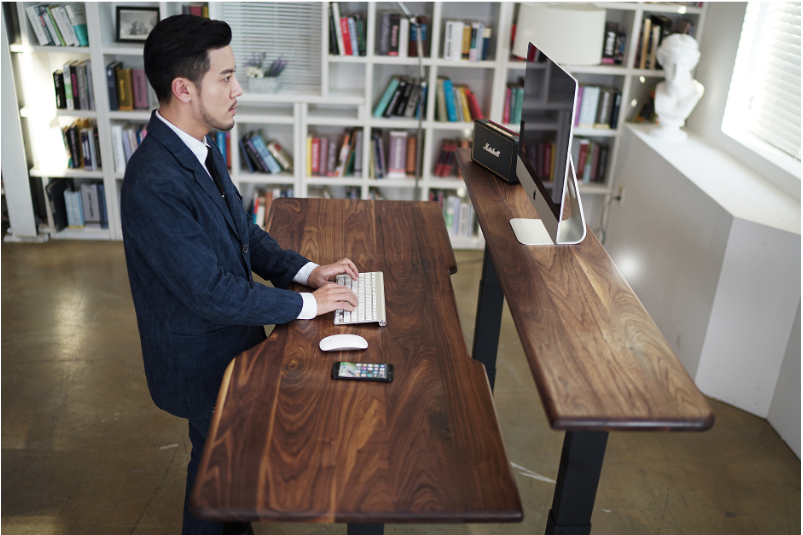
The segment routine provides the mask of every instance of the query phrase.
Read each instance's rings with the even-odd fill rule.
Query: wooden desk
[[[457,149],[457,159],[487,244],[478,305],[473,356],[485,364],[493,386],[503,298],[507,301],[551,427],[567,431],[548,533],[575,528],[578,534],[588,529],[609,430],[705,431],[714,425],[713,411],[671,349],[668,343],[590,229],[582,244],[563,246],[523,246],[517,241],[509,223],[510,218],[538,218],[522,186],[506,184],[470,160],[470,149]]]
[[[197,515],[205,519],[351,523],[349,533],[381,533],[386,522],[514,522],[523,520],[521,504],[499,430],[491,390],[482,365],[468,357],[449,274],[456,272],[456,264],[442,216],[436,203],[305,199],[276,199],[271,214],[269,230],[278,243],[324,265],[349,256],[362,271],[384,271],[388,326],[371,325],[335,327],[332,314],[276,327],[266,341],[234,359],[225,374],[191,501]],[[332,363],[339,360],[392,363],[396,374],[391,383],[331,380]],[[359,352],[323,353],[318,347],[319,340],[334,333],[357,333],[368,339],[369,349]]]

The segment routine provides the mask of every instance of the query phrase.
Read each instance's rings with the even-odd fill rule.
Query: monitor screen
[[[520,130],[520,157],[555,217],[559,219],[567,174],[570,170],[570,158],[578,84],[577,80],[561,67],[530,43],[527,58]]]

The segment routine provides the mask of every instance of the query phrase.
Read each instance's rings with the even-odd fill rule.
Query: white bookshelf
[[[328,53],[328,2],[321,3],[321,82],[318,90],[284,91],[272,94],[250,94],[245,83],[231,137],[231,176],[246,201],[256,188],[293,188],[295,196],[318,196],[325,185],[339,192],[348,187],[358,188],[362,199],[369,199],[375,187],[388,199],[415,199],[414,179],[371,179],[367,177],[371,136],[373,130],[403,130],[415,135],[418,120],[373,118],[372,112],[392,75],[418,76],[418,58],[378,56],[378,20],[380,12],[400,10],[395,2],[340,2],[341,16],[359,12],[367,14],[366,56],[333,56]],[[114,3],[86,2],[89,47],[38,46],[23,8],[35,3],[17,2],[20,36],[9,48],[17,56],[21,77],[20,116],[28,130],[31,176],[41,177],[44,186],[53,178],[103,180],[110,228],[106,231],[66,229],[56,234],[50,214],[45,226],[54,238],[122,240],[118,203],[123,176],[114,172],[110,127],[115,120],[147,124],[150,111],[109,111],[104,65],[118,59],[128,67],[142,66],[142,45],[114,43]],[[408,2],[411,12],[428,16],[431,57],[423,60],[429,91],[423,127],[422,170],[418,200],[428,200],[431,190],[447,190],[464,193],[465,185],[460,177],[435,178],[432,173],[444,138],[470,137],[473,123],[446,123],[435,120],[436,81],[441,75],[472,88],[486,117],[501,123],[505,86],[524,75],[524,63],[510,56],[510,28],[517,15],[518,4],[507,2],[496,3]],[[634,68],[642,18],[654,13],[691,19],[696,25],[695,39],[701,40],[707,9],[672,4],[634,3],[598,3],[607,10],[607,20],[616,21],[628,37],[624,65],[566,66],[581,83],[616,86],[622,93],[622,106],[617,127],[611,130],[579,129],[574,134],[606,142],[611,148],[605,183],[579,185],[588,221],[594,227],[594,219],[616,182],[619,141],[626,123],[636,111],[629,103],[641,101],[662,77],[661,71]],[[334,137],[353,126],[363,130],[363,177],[329,178],[306,176],[306,141],[308,134]],[[54,125],[65,125],[79,117],[95,119],[99,130],[103,169],[89,172],[43,165],[52,153]],[[491,59],[477,62],[443,60],[441,37],[446,20],[478,20],[493,28]],[[56,110],[51,73],[61,67],[66,60],[91,58],[96,110]],[[294,156],[294,172],[275,175],[249,172],[236,143],[248,130],[261,129],[277,140]],[[452,238],[454,248],[483,248],[485,240],[481,236]],[[181,3],[147,2],[141,5],[159,6],[162,18],[181,12]],[[221,4],[209,3],[211,18],[221,18]],[[516,131],[519,125],[506,125]]]

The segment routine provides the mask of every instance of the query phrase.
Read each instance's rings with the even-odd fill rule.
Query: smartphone
[[[393,378],[393,364],[365,363],[340,362],[333,363],[332,376],[333,379],[347,379],[369,381],[379,381],[390,382]]]

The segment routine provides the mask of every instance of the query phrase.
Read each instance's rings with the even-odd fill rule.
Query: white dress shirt
[[[208,145],[205,138],[201,141],[180,129],[164,118],[157,109],[156,116],[166,124],[182,140],[198,159],[201,165],[207,172],[211,180],[211,175],[205,164],[208,152]],[[317,317],[317,301],[313,294],[308,292],[299,292],[303,300],[302,310],[296,319],[311,319]],[[293,280],[293,282],[304,285],[308,285],[308,278],[312,271],[320,265],[313,262],[309,262],[298,271]]]

